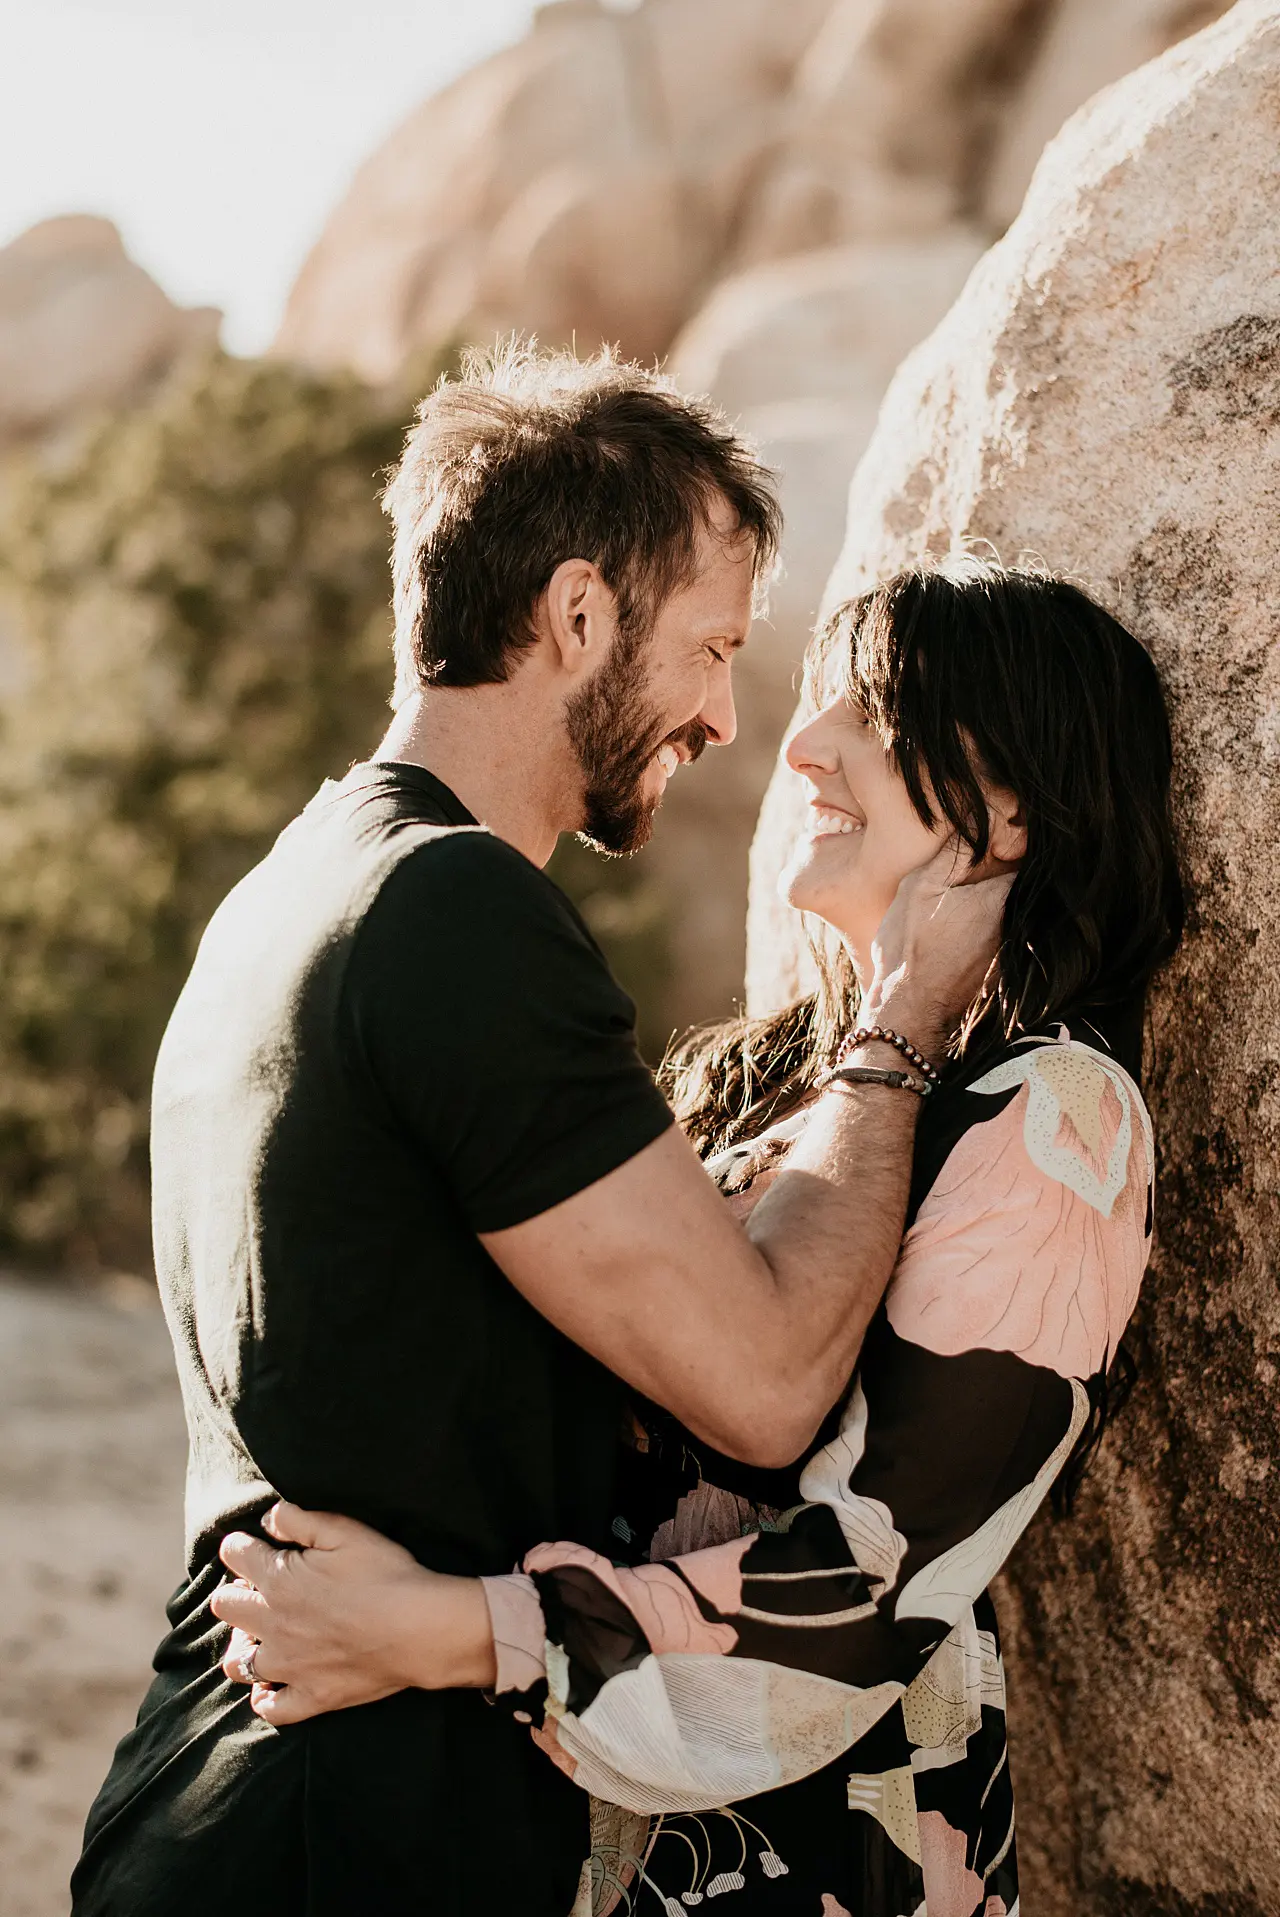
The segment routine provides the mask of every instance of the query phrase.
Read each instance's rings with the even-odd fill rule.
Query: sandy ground
[[[148,1679],[150,1655],[165,1627],[163,1603],[182,1575],[181,1506],[185,1435],[167,1331],[150,1287],[127,1278],[93,1291],[0,1278],[0,1917],[66,1917],[68,1875],[79,1849],[82,1823],[120,1734],[129,1727]]]

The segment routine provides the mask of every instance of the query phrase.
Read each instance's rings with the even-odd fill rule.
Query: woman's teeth
[[[815,810],[814,820],[810,833],[814,837],[849,835],[862,829],[861,824],[846,813],[820,808]]]
[[[655,754],[655,758],[668,780],[672,777],[679,767],[680,762],[679,753],[672,744],[663,744]]]

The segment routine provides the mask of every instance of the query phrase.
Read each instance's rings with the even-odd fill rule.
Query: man
[[[155,1681],[93,1810],[73,1888],[79,1917],[222,1913],[467,1917],[514,1908],[504,1860],[517,1860],[521,1917],[565,1917],[586,1847],[584,1801],[518,1730],[474,1693],[408,1693],[276,1734],[219,1671],[227,1633],[210,1612],[222,1535],[254,1523],[276,1496],[366,1519],[441,1571],[502,1572],[537,1540],[565,1535],[604,1547],[622,1380],[660,1402],[722,1450],[764,1464],[796,1457],[840,1393],[895,1256],[905,1207],[916,1100],[875,1086],[825,1098],[784,1175],[742,1232],[679,1134],[634,1047],[631,1010],[574,910],[541,871],[561,831],[581,829],[612,853],[642,845],[668,778],[709,744],[733,740],[731,665],[774,557],[780,521],[767,476],[713,412],[635,368],[511,350],[430,396],[393,484],[398,709],[376,759],[325,788],[213,917],[156,1065],[153,1137],[157,1269],[177,1349],[190,1431],[187,1580],[173,1600]],[[900,975],[882,1010],[929,1050],[971,994],[991,949],[990,911],[974,889],[918,900],[898,928]]]

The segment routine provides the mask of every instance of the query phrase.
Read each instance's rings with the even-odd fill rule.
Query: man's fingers
[[[243,1582],[220,1585],[210,1598],[210,1607],[216,1617],[238,1629],[258,1638],[270,1614],[270,1607],[260,1591]]]
[[[353,1532],[363,1529],[355,1521],[333,1513],[309,1511],[280,1499],[263,1517],[263,1526],[271,1536],[280,1542],[320,1550],[334,1549],[350,1541]]]
[[[255,1713],[272,1725],[278,1727],[297,1723],[319,1714],[321,1707],[304,1688],[292,1685],[277,1689],[265,1684],[255,1684],[251,1693],[251,1706]]]
[[[280,1553],[265,1542],[246,1533],[234,1532],[223,1538],[218,1552],[223,1563],[237,1575],[263,1590],[268,1590],[272,1581],[278,1574]]]

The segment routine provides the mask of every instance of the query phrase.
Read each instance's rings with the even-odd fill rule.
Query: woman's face
[[[898,771],[863,712],[843,698],[837,698],[792,736],[786,749],[787,763],[811,785],[807,825],[784,872],[781,889],[792,906],[820,916],[836,928],[850,949],[860,977],[869,978],[871,941],[904,876],[932,858],[947,837],[947,827],[923,825]]]

